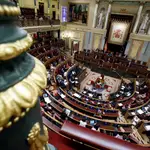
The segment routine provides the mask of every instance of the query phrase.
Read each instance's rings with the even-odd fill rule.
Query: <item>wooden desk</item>
[[[70,120],[78,124],[79,124],[79,121],[83,119],[85,116],[87,119],[88,120],[95,120],[101,127],[101,129],[107,131],[112,132],[116,132],[114,127],[117,126],[124,127],[122,128],[126,131],[124,132],[120,131],[119,127],[118,130],[118,132],[122,134],[127,133],[131,133],[132,129],[132,127],[131,129],[132,124],[125,123],[121,123],[108,121],[104,121],[104,120],[92,117],[85,114],[83,114],[80,112],[74,111],[76,110],[71,109],[71,115],[69,116],[69,120],[72,119]],[[59,109],[60,109],[63,110],[61,109],[66,108],[60,101],[55,99],[51,94],[50,96],[48,92],[47,94],[51,97],[49,98],[53,101],[49,104],[55,109],[58,109],[57,111],[57,112],[61,114],[61,111]],[[89,125],[87,126],[91,128],[91,126]]]
[[[99,107],[95,107],[91,105],[87,104],[84,103],[76,99],[70,95],[65,91],[61,88],[59,88],[61,92],[65,95],[67,96],[64,98],[64,101],[76,109],[81,110],[79,111],[85,112],[91,115],[97,114],[98,108]],[[103,113],[105,110],[105,114],[100,114],[104,117],[108,117],[112,118],[110,117],[114,118],[118,117],[118,110],[116,109],[117,110],[107,109],[102,108],[100,109]]]

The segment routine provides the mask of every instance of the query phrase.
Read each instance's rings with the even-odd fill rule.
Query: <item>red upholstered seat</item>
[[[105,85],[104,88],[107,89],[108,87],[108,85]]]
[[[94,85],[94,81],[92,79],[91,81],[91,85]]]
[[[101,86],[97,84],[96,87],[98,89],[102,88],[101,87]]]

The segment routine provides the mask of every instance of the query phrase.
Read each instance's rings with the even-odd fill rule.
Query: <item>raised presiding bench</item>
[[[66,120],[62,127],[60,131],[60,133],[70,138],[84,143],[92,146],[96,148],[108,150],[112,149],[115,150],[149,150],[149,148],[142,147],[138,145],[133,144],[119,139],[109,136],[105,134],[94,131],[87,128],[82,127],[74,124]]]

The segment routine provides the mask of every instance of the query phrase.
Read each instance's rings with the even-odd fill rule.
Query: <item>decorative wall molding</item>
[[[102,35],[106,33],[107,30],[103,29],[94,28],[90,28],[90,29],[86,27],[80,26],[79,27],[75,25],[76,26],[72,25],[67,25],[66,30],[76,31],[85,32],[90,32],[100,34]]]
[[[130,36],[130,38],[135,40],[139,40],[142,41],[140,40],[145,41],[150,41],[150,35],[137,34],[131,33]]]

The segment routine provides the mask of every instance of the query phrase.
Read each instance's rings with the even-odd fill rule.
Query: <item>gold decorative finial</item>
[[[36,123],[32,128],[28,136],[27,140],[30,146],[30,150],[45,150],[45,145],[47,144],[48,138],[48,132],[46,127],[44,125],[44,133],[42,136],[40,133],[41,129],[40,128],[40,124],[38,123]]]
[[[0,44],[0,60],[7,60],[15,57],[28,50],[30,46],[31,46],[33,42],[32,37],[28,34],[26,37],[20,40],[15,41],[15,42]]]
[[[1,5],[0,6],[0,16],[5,16],[3,15],[10,16],[16,16],[20,15],[20,8],[15,6]]]
[[[37,102],[38,98],[38,96],[42,94],[42,90],[46,88],[47,82],[47,74],[45,66],[41,63],[38,59],[34,58],[35,60],[35,66],[31,73],[24,79],[23,80],[12,87],[11,87],[5,91],[0,93],[0,115],[1,113],[0,122],[0,128],[2,128],[11,126],[13,121],[9,121],[12,117],[16,118],[14,120],[14,123],[16,119],[18,121],[20,117],[22,117],[25,115],[23,111],[22,113],[22,109],[28,109],[28,110],[33,107],[34,107]]]

